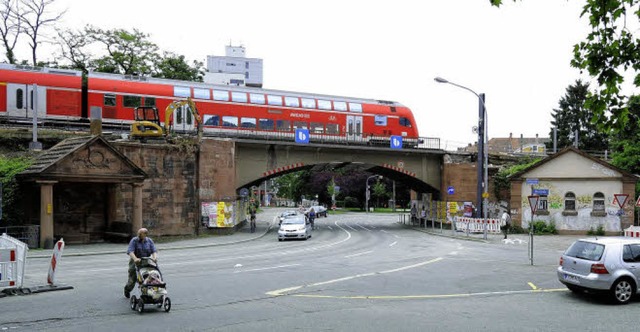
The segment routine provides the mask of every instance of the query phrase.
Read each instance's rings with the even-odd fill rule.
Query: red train
[[[165,121],[163,111],[172,101],[192,97],[203,119],[204,133],[230,133],[291,134],[298,128],[307,128],[313,136],[362,141],[384,138],[394,135],[417,139],[419,135],[413,115],[409,108],[395,102],[243,87],[230,86],[102,73],[89,73],[84,84],[80,71],[0,64],[0,115],[9,118],[31,117],[35,107],[40,119],[80,120],[88,118],[93,109],[101,110],[104,123],[132,123],[134,114],[133,109],[138,106],[154,106],[160,110],[161,121]],[[173,114],[174,129],[189,131],[195,127],[194,120],[189,112],[178,111]]]

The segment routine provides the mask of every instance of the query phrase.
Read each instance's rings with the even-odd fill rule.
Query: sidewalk
[[[250,241],[263,237],[268,233],[272,226],[272,222],[264,221],[258,221],[256,227],[256,233],[250,233],[248,224],[234,233],[229,235],[213,235],[189,239],[179,240],[168,242],[164,242],[154,239],[153,234],[148,235],[156,242],[156,246],[159,252],[169,250],[176,250],[190,248],[197,248],[219,246],[234,244]],[[69,244],[65,246],[63,255],[66,257],[73,256],[82,256],[112,254],[126,254],[127,248],[127,243],[95,243],[93,244]],[[28,251],[27,259],[47,258],[51,258],[51,250],[43,250],[38,249]]]

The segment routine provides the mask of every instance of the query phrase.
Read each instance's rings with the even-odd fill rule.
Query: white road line
[[[368,273],[366,274],[361,274],[330,280],[328,281],[320,282],[308,285],[305,287],[311,287],[318,286],[345,281],[346,281],[358,278],[366,277],[375,275],[375,273]]]
[[[330,229],[328,230],[332,230],[334,229],[330,226],[326,226]]]
[[[355,224],[358,226],[368,231],[372,231],[371,230],[359,224]]]
[[[344,256],[344,258],[348,258],[355,257],[371,253],[374,251],[365,251],[367,252],[363,252],[350,255]]]
[[[416,264],[395,269],[383,271],[379,273],[383,274],[397,272],[401,271],[418,267],[432,263],[442,260],[444,258],[439,257],[434,259]]]
[[[397,244],[397,241],[396,241],[392,243],[388,246],[391,247]]]
[[[358,231],[356,229],[349,225],[345,225],[354,231]]]
[[[251,272],[269,270],[283,268],[296,266],[300,266],[302,264],[288,264],[290,265],[285,265],[269,267],[252,269],[237,271],[234,272],[234,273]]]
[[[389,232],[385,231],[387,230],[382,229],[379,231],[389,234]]]

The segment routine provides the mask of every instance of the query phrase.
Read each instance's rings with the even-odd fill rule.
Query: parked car
[[[573,243],[560,258],[557,276],[560,282],[573,292],[579,292],[586,291],[608,293],[613,301],[620,304],[626,304],[639,292],[640,268],[640,239],[628,237],[604,237],[597,239],[582,239]]]
[[[298,212],[294,210],[288,210],[281,213],[281,214],[276,217],[278,221],[278,224],[281,225],[283,220],[288,217],[293,216],[298,214]]]
[[[304,239],[306,240],[312,236],[311,232],[312,232],[311,226],[307,219],[304,215],[300,214],[290,216],[286,217],[282,222],[278,231],[278,240],[281,241],[288,239]]]
[[[327,210],[324,206],[318,205],[314,205],[316,206],[312,206],[305,210],[305,215],[308,215],[311,209],[313,208],[317,218],[322,217],[327,217]]]

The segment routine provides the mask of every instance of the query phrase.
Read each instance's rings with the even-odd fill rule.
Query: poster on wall
[[[225,227],[233,227],[235,218],[234,203],[228,202],[217,202],[217,223],[216,227],[222,228]]]
[[[473,217],[473,203],[471,202],[464,202],[463,212],[463,216],[466,217]]]
[[[203,202],[201,208],[203,220],[206,220],[207,224],[205,224],[205,226],[210,228],[217,227],[218,207],[218,203],[216,202]]]

